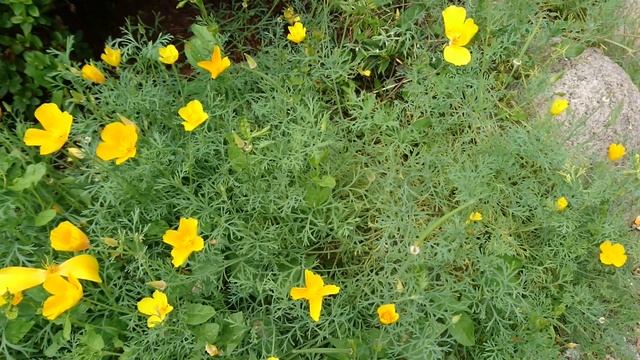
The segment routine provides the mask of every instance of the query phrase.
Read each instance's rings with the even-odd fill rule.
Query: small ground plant
[[[79,65],[69,60],[69,52],[53,54],[65,69],[51,75],[65,101],[42,105],[35,113],[43,128],[30,118],[17,119],[17,130],[3,128],[0,137],[0,238],[2,310],[0,352],[5,358],[118,359],[463,359],[555,359],[576,347],[586,358],[632,358],[628,340],[640,316],[634,272],[640,252],[619,199],[638,196],[640,158],[618,146],[593,164],[564,150],[551,114],[537,115],[532,105],[541,98],[550,106],[558,94],[545,94],[552,59],[577,55],[583,47],[595,45],[614,30],[619,1],[476,1],[453,8],[446,1],[333,1],[292,3],[291,8],[263,7],[248,0],[229,12],[204,13],[192,27],[193,37],[181,46],[167,34],[155,35],[143,26],[125,29],[122,37],[108,42],[103,57]],[[555,101],[552,112],[572,111],[570,106]],[[464,5],[463,28],[455,28]]]

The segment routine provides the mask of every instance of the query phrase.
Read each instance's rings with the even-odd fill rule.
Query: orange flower
[[[105,76],[104,75],[96,66],[90,64],[86,64],[82,67],[81,71],[82,77],[85,79],[98,84],[103,84],[106,80]]]
[[[24,143],[28,146],[40,146],[40,155],[47,155],[55,152],[61,149],[68,139],[72,124],[74,118],[67,112],[62,112],[55,103],[46,103],[41,105],[36,109],[34,114],[36,118],[45,130],[34,128],[27,129],[24,138]]]
[[[334,295],[339,293],[340,289],[337,285],[325,285],[322,277],[309,270],[305,270],[305,287],[302,288],[298,287],[293,287],[290,291],[290,295],[293,300],[305,299],[309,301],[309,309],[311,318],[315,321],[319,321],[322,307],[323,298],[330,295]]]
[[[136,145],[138,138],[136,125],[124,118],[123,121],[110,123],[102,130],[101,137],[102,140],[96,149],[96,153],[99,158],[106,161],[115,160],[116,165],[120,165],[136,155]]]
[[[178,230],[167,230],[163,236],[163,242],[172,246],[173,248],[171,252],[172,258],[172,263],[175,267],[179,267],[185,263],[192,252],[204,250],[204,241],[198,234],[198,220],[191,218],[181,218],[179,225]]]
[[[377,312],[379,317],[379,321],[384,325],[389,325],[394,323],[399,320],[399,315],[396,311],[396,307],[395,304],[385,304],[378,307]]]
[[[215,46],[213,50],[212,55],[210,60],[202,61],[198,62],[197,65],[202,68],[210,72],[212,79],[215,79],[231,65],[231,63],[228,57],[221,58],[221,50],[219,46]]]
[[[69,221],[64,221],[51,231],[50,235],[51,247],[58,251],[81,251],[89,248],[89,240],[85,233],[83,232]]]

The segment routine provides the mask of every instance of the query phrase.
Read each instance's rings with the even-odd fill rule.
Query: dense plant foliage
[[[49,294],[39,287],[26,291],[19,305],[5,304],[0,349],[5,358],[47,357],[69,359],[174,359],[219,356],[230,359],[454,359],[553,359],[576,345],[587,358],[631,357],[626,341],[640,315],[634,271],[640,252],[619,199],[639,195],[640,159],[630,152],[613,164],[605,154],[593,164],[565,151],[550,114],[537,115],[532,106],[541,97],[550,107],[554,95],[543,92],[552,77],[547,65],[560,56],[571,56],[613,30],[618,1],[533,1],[475,2],[466,9],[480,29],[469,46],[472,62],[461,68],[443,61],[443,48],[449,41],[443,31],[442,12],[449,4],[439,0],[408,4],[381,0],[294,3],[292,9],[307,31],[302,41],[287,40],[289,22],[272,8],[238,5],[230,19],[222,12],[199,19],[177,60],[172,60],[171,36],[129,29],[107,46],[122,51],[116,65],[87,60],[105,79],[69,60],[69,51],[53,54],[64,69],[52,74],[56,88],[67,96],[57,105],[74,117],[71,133],[63,149],[47,157],[22,142],[28,129],[36,127],[30,117],[19,119],[17,131],[2,131],[0,155],[0,254],[3,266],[40,267],[72,258],[51,248],[50,231],[67,219],[89,236],[90,248],[74,254],[91,254],[99,262],[101,283],[81,281],[85,294],[75,307],[50,322],[37,313]],[[602,264],[599,246],[607,240],[624,245],[628,259],[622,267]],[[327,289],[317,323],[309,305],[318,294],[291,288],[312,288],[307,269],[322,277]],[[187,260],[176,267],[175,254],[184,236],[193,241]],[[198,234],[188,233],[185,218],[198,219]],[[120,124],[115,138],[104,134],[113,123]],[[124,152],[112,142],[128,142]]]

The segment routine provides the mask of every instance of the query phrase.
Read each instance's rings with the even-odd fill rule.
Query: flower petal
[[[14,294],[37,286],[41,284],[46,280],[47,274],[47,270],[23,267],[9,267],[0,269],[0,296],[8,292]]]
[[[50,238],[51,246],[54,250],[61,251],[81,251],[89,248],[89,240],[85,233],[69,221],[64,221],[50,232]]]
[[[324,286],[324,282],[321,276],[316,274],[309,270],[305,269],[305,284],[308,289],[320,289]]]
[[[443,18],[444,22],[445,32],[446,36],[450,39],[454,39],[455,37],[460,35],[464,26],[466,15],[466,8],[452,5],[445,9],[442,13]]]
[[[184,247],[174,247],[172,251],[171,250],[172,259],[172,263],[174,267],[178,267],[183,265],[188,259],[188,258],[192,252],[192,249]]]
[[[448,62],[453,64],[457,66],[461,66],[466,65],[471,62],[471,55],[468,49],[462,47],[449,45],[444,48],[444,59]]]
[[[101,283],[101,279],[99,275],[99,265],[95,257],[87,254],[83,254],[74,257],[66,261],[59,265],[59,273],[64,276],[72,276],[76,278]]]
[[[478,27],[475,23],[473,19],[467,19],[464,23],[459,38],[456,39],[455,44],[458,46],[464,46],[468,44],[472,39],[478,31]]]
[[[70,274],[68,280],[63,279],[60,275],[50,275],[44,283],[44,289],[53,295],[45,300],[42,311],[43,316],[49,320],[53,320],[66,311],[72,308],[79,302],[83,295],[82,287],[78,280]]]
[[[338,294],[341,288],[335,285],[325,285],[322,289],[322,295],[325,296]]]
[[[145,297],[137,303],[137,308],[139,312],[145,315],[152,315],[156,314],[156,300],[150,297]]]
[[[290,291],[290,295],[293,300],[306,299],[307,297],[307,288],[293,287]]]
[[[309,299],[309,308],[310,316],[315,322],[319,321],[322,308],[322,303],[323,299],[321,296],[317,296]]]

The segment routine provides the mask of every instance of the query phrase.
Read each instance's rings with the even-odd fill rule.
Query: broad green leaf
[[[206,342],[204,343],[214,344],[216,341],[219,333],[220,327],[217,323],[207,323],[194,328],[193,333],[199,341]]]
[[[198,325],[203,323],[207,321],[214,316],[216,312],[214,308],[210,306],[201,304],[191,303],[184,306],[184,322],[189,325]]]
[[[96,352],[97,352],[101,351],[104,347],[105,345],[104,340],[100,334],[96,333],[94,329],[88,329],[82,341],[88,347]]]
[[[28,332],[35,323],[35,321],[28,321],[22,318],[18,318],[9,322],[4,331],[4,335],[8,341],[14,344],[18,344],[20,341]]]
[[[327,187],[321,187],[312,182],[309,182],[306,187],[306,192],[304,197],[305,201],[309,206],[313,207],[317,207],[321,205],[328,200],[331,195],[332,189]]]
[[[222,334],[216,342],[222,346],[225,346],[225,352],[229,354],[240,344],[248,328],[244,322],[243,312],[241,312],[230,314],[229,318],[224,321],[223,327]]]
[[[321,177],[313,177],[312,180],[315,184],[321,187],[326,188],[332,189],[335,187],[336,183],[335,178],[331,176],[327,175],[325,175]]]
[[[465,346],[473,346],[475,343],[475,326],[471,318],[465,313],[461,313],[454,316],[453,317],[449,326],[449,331],[456,341],[461,344]]]
[[[46,172],[46,165],[43,163],[34,164],[28,165],[22,177],[15,178],[13,182],[13,185],[9,186],[10,189],[16,191],[22,191],[28,188],[32,187],[42,179]]]
[[[56,211],[52,209],[48,209],[41,212],[35,217],[34,224],[36,226],[43,226],[50,222],[56,215]]]

